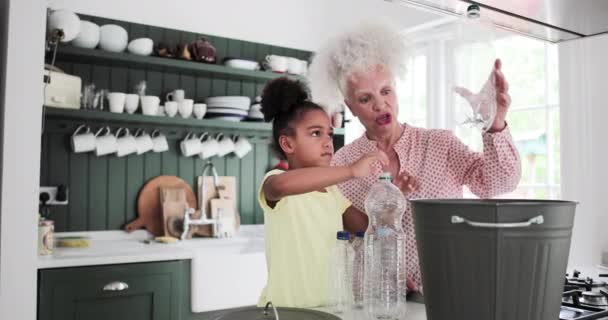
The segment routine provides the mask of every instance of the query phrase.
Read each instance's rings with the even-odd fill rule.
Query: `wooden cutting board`
[[[137,204],[138,218],[126,225],[126,231],[131,232],[142,227],[146,229],[155,236],[165,236],[165,229],[160,196],[160,190],[165,187],[178,188],[184,188],[186,191],[186,199],[190,207],[196,208],[197,204],[196,197],[189,184],[180,178],[175,176],[158,176],[148,181],[140,191],[138,197]]]

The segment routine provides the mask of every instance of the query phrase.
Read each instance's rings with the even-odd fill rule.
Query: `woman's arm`
[[[265,182],[263,188],[264,194],[267,200],[271,202],[275,202],[286,196],[306,193],[319,190],[353,178],[369,175],[372,169],[372,162],[379,161],[384,164],[388,162],[386,155],[381,152],[373,152],[364,156],[359,160],[350,166],[336,167],[315,167],[296,169],[290,170],[280,174],[269,177]]]
[[[463,185],[467,185],[473,193],[482,198],[489,198],[504,193],[513,191],[518,185],[521,175],[521,167],[519,154],[507,128],[502,131],[494,133],[486,133],[482,136],[484,145],[482,153],[474,152],[451,133],[449,134],[450,146],[448,160],[448,164],[451,169],[459,178]]]

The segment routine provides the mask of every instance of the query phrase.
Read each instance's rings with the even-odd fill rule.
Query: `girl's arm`
[[[375,151],[364,156],[356,162],[349,166],[341,167],[315,167],[295,169],[267,178],[263,186],[263,191],[267,201],[272,202],[276,202],[287,196],[301,194],[321,190],[325,188],[350,179],[369,175],[372,170],[372,162],[379,161],[385,166],[388,162],[388,158],[382,151]]]

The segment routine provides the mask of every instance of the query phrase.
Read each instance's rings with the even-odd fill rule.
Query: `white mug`
[[[180,102],[184,100],[185,98],[185,91],[181,89],[178,89],[168,93],[166,96],[166,101],[173,101]]]
[[[83,124],[76,129],[72,135],[71,139],[71,143],[72,149],[74,153],[80,153],[85,152],[94,151],[96,146],[95,143],[96,139],[94,134],[91,131],[90,127]],[[80,132],[85,129],[82,133]]]
[[[234,152],[237,157],[242,158],[253,149],[253,148],[250,142],[245,138],[241,136],[235,136],[234,139]]]
[[[166,101],[164,106],[166,115],[170,117],[174,117],[177,114],[178,110],[178,102],[172,101]]]
[[[200,153],[201,147],[201,138],[197,137],[191,132],[189,132],[185,138],[181,141],[180,145],[181,151],[183,156],[188,157],[192,156],[196,154]]]
[[[164,152],[168,150],[169,149],[168,142],[165,135],[161,133],[157,130],[154,130],[151,134],[151,136],[153,144],[153,151],[158,153],[159,152]]]
[[[193,105],[193,111],[196,118],[197,119],[202,119],[204,116],[207,110],[207,105],[203,103],[197,103]]]
[[[115,136],[111,134],[110,128],[106,126],[99,129],[95,134],[96,139],[95,142],[96,146],[95,151],[96,156],[101,156],[110,154],[116,152],[118,147],[117,140]],[[106,129],[106,133],[103,135],[100,134]]]
[[[129,128],[119,128],[115,135],[117,139],[117,148],[116,153],[118,157],[122,157],[137,152],[137,146],[135,138],[130,134]],[[125,135],[121,136],[121,134],[123,131]]]
[[[194,101],[191,99],[183,99],[178,105],[178,110],[182,118],[188,118],[192,115],[193,109],[193,105]]]
[[[139,103],[139,95],[135,94],[127,94],[126,97],[125,109],[127,113],[132,114],[137,110]]]
[[[157,116],[158,114],[160,99],[156,96],[144,96],[141,98],[142,108],[142,112],[144,115]]]
[[[287,71],[287,61],[288,61],[286,57],[275,55],[267,55],[265,59],[269,67],[275,72],[283,73]]]
[[[221,133],[219,133],[216,137],[217,142],[218,140],[219,147],[218,152],[218,156],[222,157],[234,151],[235,145],[234,147],[234,143],[230,137],[226,136],[225,136]]]
[[[140,155],[147,152],[152,150],[154,146],[154,144],[150,135],[143,130],[142,129],[138,129],[134,135],[136,144],[136,151],[138,155]]]
[[[110,92],[107,96],[108,98],[110,111],[114,113],[123,113],[125,108],[126,97],[126,93],[116,92]]]
[[[287,72],[293,74],[298,75],[303,72],[302,71],[302,61],[298,59],[290,57],[288,58],[287,59]]]
[[[212,157],[218,154],[219,150],[219,145],[217,140],[206,133],[203,133],[200,138],[201,142],[201,151],[199,154],[199,158],[203,159],[207,159]]]

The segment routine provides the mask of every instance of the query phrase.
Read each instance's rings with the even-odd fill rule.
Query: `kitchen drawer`
[[[147,320],[181,319],[182,299],[183,292],[180,288],[183,267],[186,261],[163,262],[128,264],[101,266],[52,269],[44,269],[39,271],[38,308],[38,320],[78,319]],[[126,289],[113,291],[103,290],[112,284],[123,283],[129,285]]]

